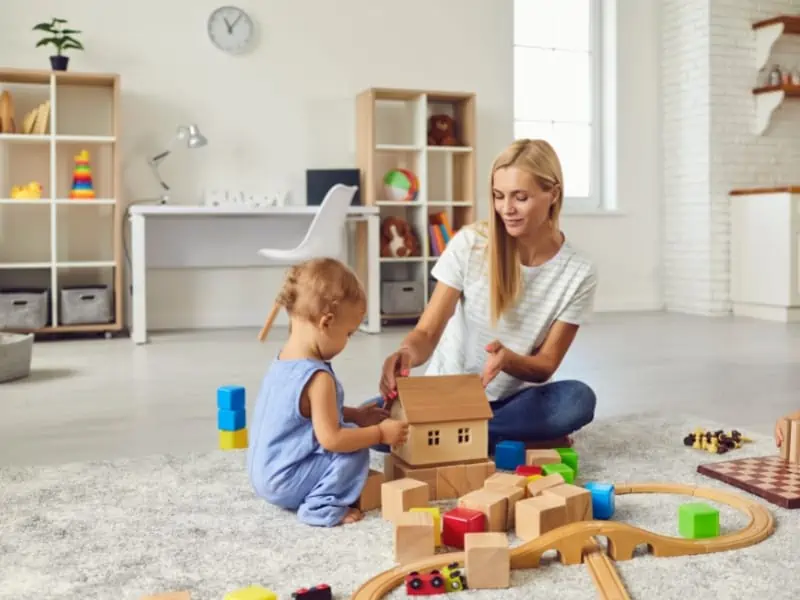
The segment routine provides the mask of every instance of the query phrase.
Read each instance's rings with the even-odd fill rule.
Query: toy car
[[[445,585],[447,592],[453,592],[465,590],[467,589],[467,583],[464,570],[460,568],[458,562],[453,562],[442,569],[442,574],[445,580]]]
[[[302,588],[292,593],[291,597],[295,600],[332,600],[332,594],[330,586],[323,583],[311,588]]]
[[[407,594],[411,596],[438,595],[447,593],[445,578],[438,570],[433,570],[428,573],[411,572],[405,578],[405,582]]]

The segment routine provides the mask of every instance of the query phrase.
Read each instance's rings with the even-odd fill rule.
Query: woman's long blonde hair
[[[266,338],[280,309],[284,308],[290,316],[314,321],[329,313],[335,314],[344,305],[357,305],[363,308],[366,304],[366,296],[364,288],[355,272],[338,260],[331,258],[316,258],[291,266],[286,275],[281,289],[263,327],[258,337],[262,343]]]
[[[551,206],[549,216],[555,228],[559,228],[559,217],[563,199],[563,177],[561,163],[554,149],[546,140],[521,139],[514,142],[497,156],[492,166],[489,181],[490,206],[489,213],[489,257],[490,279],[490,304],[492,323],[496,324],[507,309],[516,304],[522,285],[520,255],[517,241],[507,234],[504,224],[498,216],[494,207],[493,179],[495,171],[513,166],[531,174],[544,191],[550,191],[557,187],[557,198]]]

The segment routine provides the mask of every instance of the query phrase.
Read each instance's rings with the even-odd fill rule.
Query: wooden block
[[[248,431],[246,427],[235,431],[229,431],[219,430],[218,433],[220,449],[227,450],[246,449],[248,446]]]
[[[495,462],[489,461],[474,464],[468,464],[464,465],[466,483],[467,489],[456,497],[460,496],[483,487],[487,479],[496,472]]]
[[[486,488],[470,492],[459,499],[457,505],[467,508],[478,510],[484,514],[486,518],[486,530],[492,532],[506,532],[508,498],[502,493],[492,490],[484,489]]]
[[[495,484],[496,487],[486,488],[505,496],[507,501],[506,504],[506,525],[505,530],[507,531],[513,528],[515,523],[515,509],[516,503],[526,497],[526,493],[525,489],[517,486],[500,487],[499,484]]]
[[[457,498],[469,492],[466,475],[465,465],[454,465],[450,466],[443,466],[436,469],[436,499],[441,500],[453,498]]]
[[[468,574],[468,588],[473,589],[493,589],[508,588],[510,584],[510,550],[506,533],[488,532],[490,533],[465,533],[465,569]]]
[[[362,512],[364,512],[380,508],[381,504],[381,487],[385,480],[384,473],[370,469],[366,482],[356,505]]]
[[[529,540],[534,539],[547,532],[567,524],[567,511],[565,499],[556,495],[540,495],[517,502],[516,507],[516,520],[515,533],[522,540]]]
[[[140,600],[191,600],[190,592],[186,591],[182,591],[180,592],[174,592],[162,594],[147,596],[144,597]]]
[[[384,458],[384,482],[389,482],[394,480],[398,478],[395,472],[395,458],[391,453],[387,453]]]
[[[782,444],[782,449],[784,445],[788,446],[788,456],[787,460],[792,463],[800,463],[800,420],[790,420],[788,424],[788,428],[790,440],[790,444]]]
[[[519,487],[525,493],[527,482],[527,478],[520,475],[508,473],[495,473],[486,479],[484,483],[484,488],[489,489],[504,489],[510,487]]]
[[[542,496],[547,496],[552,495],[564,499],[566,506],[567,517],[567,522],[586,521],[593,519],[592,502],[592,496],[591,491],[582,487],[570,484],[564,484],[543,490]]]
[[[433,519],[434,539],[434,543],[436,547],[442,546],[441,545],[442,519],[439,507],[414,507],[408,512],[427,512],[431,515]]]
[[[384,482],[381,486],[381,497],[382,517],[391,521],[413,507],[428,507],[430,495],[429,484],[409,478],[403,478],[388,482]]]
[[[396,478],[409,478],[426,483],[429,487],[430,501],[440,499],[437,488],[437,469],[429,467],[412,467],[403,462],[400,458],[394,458],[395,462]]]
[[[566,483],[562,475],[558,474],[551,474],[535,479],[527,484],[527,493],[528,497],[535,497],[541,494],[543,490],[565,484]]]
[[[394,558],[397,563],[403,564],[433,555],[435,551],[434,521],[432,515],[428,512],[403,512],[394,519]]]
[[[259,586],[248,586],[250,587],[240,589],[225,595],[224,600],[278,600],[277,595],[272,591]]]
[[[526,465],[532,465],[541,466],[546,464],[561,463],[561,456],[555,449],[530,449],[526,451]]]

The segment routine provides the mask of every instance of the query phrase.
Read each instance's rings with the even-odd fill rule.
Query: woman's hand
[[[513,354],[511,350],[507,349],[503,344],[496,340],[486,345],[485,350],[490,354],[485,364],[481,377],[483,386],[486,387],[501,372],[505,370],[508,365]]]
[[[379,384],[380,392],[384,400],[384,405],[387,409],[391,409],[391,402],[396,398],[397,394],[396,381],[397,377],[403,377],[408,376],[410,372],[411,356],[409,350],[402,348],[388,356],[383,365],[381,378]]]

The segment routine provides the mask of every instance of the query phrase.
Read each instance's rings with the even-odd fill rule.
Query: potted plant
[[[63,51],[72,49],[77,50],[84,50],[83,45],[74,36],[82,32],[74,29],[65,28],[66,20],[54,17],[50,23],[43,22],[34,26],[33,30],[43,31],[49,34],[49,36],[41,39],[36,45],[37,48],[51,44],[56,48],[56,54],[50,56],[51,65],[53,70],[62,71],[66,71],[70,57],[63,55]]]

